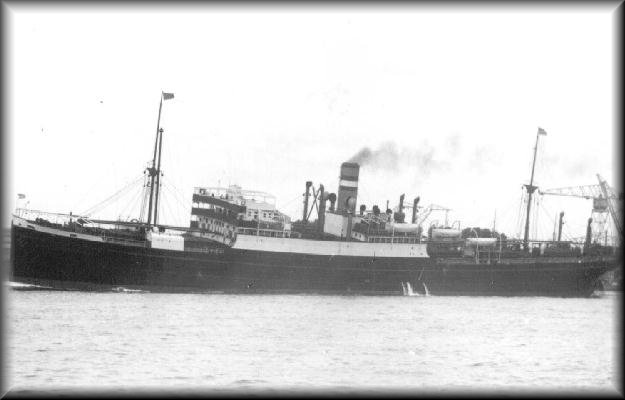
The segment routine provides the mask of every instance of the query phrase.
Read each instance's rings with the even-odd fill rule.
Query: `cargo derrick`
[[[343,162],[340,168],[338,194],[325,192],[322,184],[318,189],[312,188],[312,204],[309,200],[308,190],[311,186],[307,181],[304,195],[304,207],[302,221],[298,221],[293,224],[293,230],[305,234],[313,231],[311,222],[309,220],[311,214],[316,208],[318,217],[316,222],[317,238],[327,240],[333,240],[378,243],[419,243],[421,239],[421,225],[416,223],[416,206],[419,199],[415,199],[413,205],[413,218],[411,223],[406,223],[403,209],[408,207],[403,204],[405,194],[400,195],[400,210],[394,213],[388,208],[386,213],[381,213],[379,206],[373,205],[369,210],[366,204],[362,204],[357,208],[358,183],[360,166],[356,163],[350,162]],[[326,207],[329,200],[330,206]]]
[[[324,233],[325,216],[328,209],[328,201],[329,203],[329,211],[333,212],[336,205],[336,194],[325,191],[324,185],[320,184],[316,189],[311,181],[307,181],[304,194],[302,220],[296,221],[292,223],[291,228],[296,237],[315,239],[323,239],[327,236]],[[316,211],[317,218],[314,222],[310,220],[313,211]],[[312,203],[310,200],[312,197]]]

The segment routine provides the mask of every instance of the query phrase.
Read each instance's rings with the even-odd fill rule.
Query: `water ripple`
[[[10,386],[19,388],[98,387],[114,388],[167,387],[256,390],[269,389],[308,390],[312,388],[340,393],[363,389],[369,391],[395,389],[444,393],[462,390],[558,390],[562,388],[612,390],[616,387],[616,313],[621,299],[617,297],[586,299],[517,298],[446,298],[430,297],[424,302],[402,297],[280,296],[185,295],[20,291],[11,291],[8,295],[8,375]]]

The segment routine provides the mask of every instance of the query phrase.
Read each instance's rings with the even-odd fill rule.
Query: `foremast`
[[[152,224],[156,225],[158,222],[158,204],[160,183],[161,169],[162,136],[164,130],[160,127],[160,123],[163,101],[164,100],[174,99],[174,94],[162,92],[161,93],[157,123],[156,136],[154,146],[154,152],[152,162],[152,166],[146,169],[150,180],[149,188],[150,187],[148,208],[147,227],[149,231]]]

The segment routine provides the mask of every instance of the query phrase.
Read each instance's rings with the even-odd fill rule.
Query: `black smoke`
[[[348,161],[357,163],[362,167],[368,167],[374,169],[396,172],[401,170],[417,168],[421,174],[427,174],[436,169],[446,168],[449,162],[437,156],[439,152],[432,146],[426,142],[424,142],[416,148],[405,148],[399,149],[395,143],[391,142],[384,142],[376,149],[372,149],[368,147],[364,147],[351,157]]]

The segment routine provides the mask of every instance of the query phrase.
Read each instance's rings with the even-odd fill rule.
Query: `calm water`
[[[268,389],[305,390],[358,390],[463,391],[471,389],[482,391],[551,391],[620,391],[620,321],[616,313],[620,308],[620,297],[614,294],[592,299],[453,297],[384,297],[207,295],[22,291],[7,289],[7,365],[8,386],[14,390],[41,389],[139,390],[230,389],[250,391]]]

